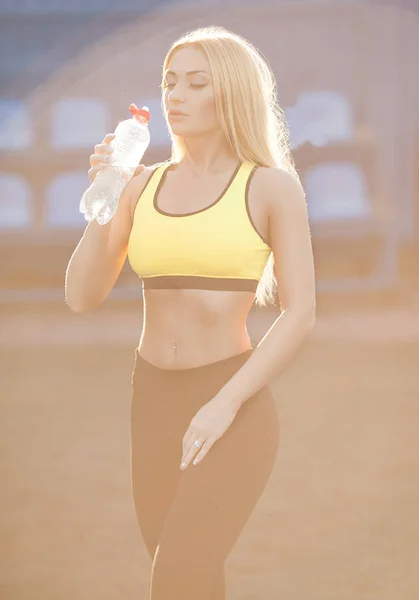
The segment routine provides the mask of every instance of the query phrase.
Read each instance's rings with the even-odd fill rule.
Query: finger
[[[94,153],[97,154],[108,154],[113,152],[113,147],[109,144],[97,144],[94,148]]]
[[[191,453],[191,449],[193,441],[198,437],[196,433],[195,434],[191,431],[188,430],[183,440],[182,456],[181,463],[181,468],[185,468],[187,464],[187,460]]]
[[[110,133],[106,135],[102,142],[102,144],[108,144],[115,138],[115,134],[114,133]]]
[[[99,166],[95,166],[88,170],[89,177],[90,176],[95,174],[99,171],[100,171],[102,167]]]
[[[104,169],[104,167],[107,165],[102,164],[96,165],[91,167],[88,171],[89,178],[90,177],[95,176]]]
[[[135,170],[134,172],[134,176],[136,176],[143,172],[145,168],[145,165],[140,164]]]
[[[195,465],[199,463],[209,451],[214,444],[216,440],[215,438],[208,438],[198,453],[193,461],[193,465]]]
[[[183,450],[183,454],[186,455],[186,452],[189,450],[190,446],[194,440],[199,438],[201,432],[197,430],[197,429],[190,425],[185,434],[183,438],[182,444]]]
[[[198,439],[203,445],[205,439],[202,435],[201,437],[195,437],[188,447],[184,451],[181,463],[181,469],[184,470],[191,462],[199,450],[199,448],[193,443]]]
[[[180,470],[184,470],[188,467],[198,451],[198,449],[196,446],[192,446],[185,455],[182,459],[180,468],[182,469]]]
[[[105,155],[96,154],[92,154],[90,157],[90,162],[91,166],[94,166],[102,164],[109,164],[112,160],[112,156],[107,154]]]
[[[102,167],[100,166],[95,166],[88,170],[88,176],[91,182],[95,179],[98,174],[102,169]]]

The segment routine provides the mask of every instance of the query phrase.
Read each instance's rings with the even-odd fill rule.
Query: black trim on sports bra
[[[250,183],[259,165],[255,165],[250,173],[246,183],[245,194],[245,202],[247,214],[250,222],[255,232],[265,244],[266,244],[272,249],[270,244],[268,240],[267,240],[259,233],[253,220],[249,208],[249,199],[248,197],[249,193],[249,189]]]
[[[157,172],[158,168],[156,166],[150,174],[142,190],[139,195],[135,204],[133,207],[131,216],[132,220],[134,219],[135,211],[138,203],[156,172]]]
[[[170,167],[165,170],[154,193],[153,204],[155,210],[161,214],[170,217],[180,217],[191,216],[205,211],[209,209],[219,202],[224,196],[227,192],[234,180],[239,170],[243,163],[240,161],[226,186],[218,198],[208,206],[193,212],[185,213],[169,213],[159,208],[157,202],[158,198],[158,194],[163,183],[166,177],[167,172],[170,170]]]
[[[253,279],[220,278],[214,277],[174,275],[167,275],[163,276],[150,276],[142,278],[144,289],[200,289],[211,290],[234,291],[245,291],[256,292],[258,280]]]

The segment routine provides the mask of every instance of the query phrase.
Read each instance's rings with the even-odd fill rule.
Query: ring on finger
[[[198,440],[195,440],[193,444],[198,448],[200,449],[201,447],[202,449],[203,443]]]

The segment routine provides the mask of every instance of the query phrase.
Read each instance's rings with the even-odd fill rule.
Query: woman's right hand
[[[93,182],[99,172],[102,170],[112,162],[112,157],[113,149],[111,143],[116,136],[113,134],[107,134],[101,143],[96,145],[94,149],[94,153],[90,156],[90,170],[87,172],[91,183]],[[141,164],[135,169],[132,177],[136,176],[144,170],[145,166]]]

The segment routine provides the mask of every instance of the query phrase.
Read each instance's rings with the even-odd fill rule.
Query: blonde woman
[[[131,407],[131,460],[133,497],[139,525],[152,560],[150,600],[225,600],[224,563],[270,478],[279,443],[279,423],[275,402],[269,387],[312,328],[315,317],[315,283],[310,233],[304,194],[290,157],[283,114],[276,102],[275,79],[265,60],[247,40],[222,28],[212,27],[190,32],[174,43],[163,62],[162,105],[173,142],[171,160],[149,167],[140,166],[122,194],[117,213],[108,225],[89,224],[69,263],[66,279],[66,300],[74,312],[92,311],[106,299],[127,257],[133,269],[142,279],[144,300],[143,332],[135,355]],[[254,300],[259,307],[274,303],[277,291],[282,313],[254,350],[246,329],[246,320]],[[106,162],[111,134],[96,146],[89,173],[91,181]]]

